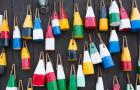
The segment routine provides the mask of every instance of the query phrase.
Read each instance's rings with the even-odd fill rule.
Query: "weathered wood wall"
[[[30,52],[31,56],[31,60],[32,70],[28,72],[25,72],[21,70],[21,66],[20,51],[16,51],[12,50],[12,42],[10,48],[6,48],[7,54],[8,65],[7,72],[4,76],[0,76],[0,90],[5,90],[6,85],[9,75],[11,69],[11,65],[12,63],[16,63],[17,79],[22,79],[24,83],[24,86],[26,87],[27,83],[28,77],[31,77],[37,64],[40,51],[44,50],[44,41],[43,43],[39,43],[31,41],[28,41],[28,45]],[[30,4],[32,5],[32,9],[33,15],[34,17],[35,9],[38,5],[36,0],[0,0],[0,13],[3,14],[3,10],[7,9],[8,11],[8,17],[11,35],[12,35],[13,25],[13,17],[18,15],[18,19],[20,27],[21,29],[26,13],[26,7],[29,3]],[[54,67],[55,69],[56,63],[56,55],[58,51],[62,54],[63,62],[64,67],[67,79],[67,83],[68,83],[69,77],[70,67],[71,63],[67,61],[67,49],[69,40],[71,37],[71,32],[70,31],[66,32],[63,32],[63,33],[60,37],[56,39],[56,51],[50,53]],[[105,88],[105,90],[107,89],[111,90],[112,86],[112,75],[116,74],[119,78],[121,89],[124,90],[127,82],[125,73],[121,72],[120,67],[120,54],[114,54],[116,55],[112,55],[114,59],[115,63],[115,67],[108,70],[104,70],[102,69]],[[122,35],[127,35],[128,39],[129,46],[132,56],[133,63],[134,67],[134,69],[131,73],[131,80],[135,85],[135,78],[136,70],[138,55],[138,45],[140,41],[140,33],[134,33],[130,32],[126,33],[118,32],[120,40],[122,41]],[[88,39],[88,33],[91,33],[92,37],[96,44],[97,45],[99,45],[99,38],[98,40],[97,34],[98,30],[92,31],[86,31],[85,29],[85,36],[84,40],[77,40],[79,48],[78,54],[83,53],[83,42]],[[95,75],[90,76],[86,77],[86,86],[85,88],[81,88],[78,90],[95,90],[95,86],[97,73]],[[72,28],[73,8],[73,0],[64,0],[64,6],[68,14],[69,20]],[[84,18],[86,9],[86,0],[75,0],[78,2],[79,8],[82,18]],[[41,18],[43,26],[44,32],[45,32],[48,19],[52,12],[52,8],[48,15],[41,15]],[[99,0],[92,0],[94,5],[95,13],[98,20],[99,18]],[[122,0],[125,7],[130,15],[131,11],[131,0]],[[109,32],[103,32],[101,34],[105,43],[108,44],[109,36]],[[35,90],[47,90],[44,88],[35,88]],[[110,0],[105,0],[106,3],[109,7],[109,4]],[[140,10],[140,0],[137,0],[138,5]],[[57,4],[57,7],[59,7],[59,0],[56,0]],[[95,66],[95,71],[97,72],[97,67],[99,66]],[[51,4],[51,8],[52,6],[52,1],[54,0],[50,0]],[[57,11],[59,11],[59,8],[57,8]],[[76,61],[74,65],[77,65]],[[26,90],[26,89],[27,88],[23,89]]]

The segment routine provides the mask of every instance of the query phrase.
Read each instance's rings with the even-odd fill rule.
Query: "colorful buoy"
[[[32,79],[33,78],[29,78],[28,83],[27,90],[33,90]]]
[[[120,46],[120,42],[116,31],[114,28],[113,30],[111,30],[109,41],[109,49],[110,53],[119,53],[121,48]]]
[[[34,73],[33,76],[33,78],[32,82],[33,86],[43,87],[45,84],[45,69],[44,56],[44,52],[40,52],[40,55],[39,60]]]
[[[79,39],[79,38],[83,38],[84,36],[83,25],[81,17],[79,12],[77,3],[75,1],[74,8],[74,14],[73,27],[73,37]]]
[[[1,31],[0,40],[0,44],[1,42],[0,46],[7,47],[9,46],[10,34],[8,23],[7,10],[4,11],[4,16],[2,22]]]
[[[89,53],[88,48],[88,44],[85,40],[84,48],[84,52],[82,53],[84,53],[83,60],[83,69],[84,75],[90,75],[94,74],[94,67]]]
[[[27,14],[23,24],[22,37],[24,39],[28,39],[28,40],[32,39],[32,30],[33,26],[32,17],[31,8],[29,4],[27,7]]]
[[[52,24],[54,36],[57,37],[61,35],[60,25],[57,12],[56,11],[56,3],[54,3],[54,9],[52,15]]]
[[[113,78],[113,85],[112,90],[120,90],[120,87],[119,82],[116,75],[114,75]]]
[[[66,11],[65,10],[63,6],[63,0],[60,0],[60,6],[59,19],[60,25],[60,29],[63,31],[69,30],[70,27],[69,26],[68,16]]]
[[[70,39],[70,40],[68,48],[68,61],[77,61],[77,51],[78,49],[77,44],[74,38]]]
[[[23,46],[21,51],[21,55],[22,65],[22,70],[30,70],[31,69],[30,64],[30,55],[27,45],[26,41],[23,41]]]
[[[104,2],[104,0],[100,0],[101,4],[100,5],[100,13],[99,26],[99,31],[108,31],[108,17],[107,19],[108,15],[107,17],[107,11],[106,6]]]
[[[17,87],[16,73],[15,64],[12,64],[12,67],[9,78],[6,86],[6,90],[18,90]]]
[[[3,48],[1,53],[0,54],[0,75],[1,75],[5,74],[7,66],[6,53],[4,48]]]
[[[38,8],[36,8],[35,18],[34,22],[33,35],[33,40],[36,41],[43,41],[44,37],[43,33],[43,29],[42,29],[40,17]]]
[[[91,59],[93,64],[98,64],[102,62],[100,55],[98,51],[94,42],[92,41],[91,36],[89,33],[89,42],[90,40],[89,46],[89,50]]]
[[[18,90],[24,90],[23,85],[23,84],[22,80],[19,80],[18,86]]]
[[[131,27],[130,20],[128,14],[126,10],[123,6],[121,0],[119,0],[120,4],[120,15],[121,21],[120,22],[119,31],[130,31]]]
[[[82,65],[82,59],[83,55],[82,54],[79,56],[79,60],[77,72],[77,87],[85,87],[85,78]]]
[[[92,30],[96,28],[96,19],[94,11],[92,6],[92,2],[93,1],[89,0],[87,2],[87,9],[85,19],[85,28],[89,29],[93,29]]]
[[[132,2],[132,6],[131,19],[131,31],[134,32],[139,32],[140,30],[140,13],[138,9],[136,0],[133,0]]]
[[[45,14],[49,12],[49,0],[38,0],[39,4],[39,9],[40,13]]]
[[[102,60],[103,66],[105,69],[110,68],[114,66],[114,62],[111,55],[109,51],[104,43],[101,38],[101,36],[98,32],[98,36],[100,40],[99,50],[100,54]]]
[[[45,45],[45,50],[48,51],[54,51],[55,49],[55,38],[53,33],[52,26],[50,24],[50,18],[48,24],[46,31]]]
[[[13,36],[13,40],[12,38],[13,42],[13,49],[16,50],[20,50],[21,48],[21,39],[20,28],[19,30],[18,24],[17,17],[14,17],[14,25]]]
[[[140,90],[140,81],[139,74],[137,74],[136,77],[136,90]]]
[[[126,90],[134,90],[134,88],[131,82],[130,81],[130,77],[128,73],[127,76],[128,82],[126,86]]]
[[[48,90],[58,90],[56,77],[52,64],[49,54],[47,52],[46,57],[46,77],[45,75],[46,79],[46,85]]]
[[[96,90],[104,90],[104,87],[102,75],[101,68],[99,66],[98,71],[97,79],[96,86]]]
[[[115,27],[119,26],[120,24],[120,15],[119,8],[117,4],[116,0],[112,0],[110,5],[109,12],[109,20],[110,26]]]
[[[77,87],[76,76],[75,67],[72,63],[71,67],[70,76],[69,83],[68,90],[78,90]]]
[[[132,61],[130,52],[128,46],[127,37],[125,36],[123,36],[123,43],[122,48],[121,59],[122,71],[132,71]]]
[[[62,63],[61,56],[60,54],[57,54],[57,80],[58,86],[58,90],[67,90],[66,85],[66,79],[63,67]]]

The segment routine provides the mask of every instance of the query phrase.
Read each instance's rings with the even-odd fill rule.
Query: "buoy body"
[[[70,74],[69,86],[68,85],[68,90],[77,90],[77,86],[76,77],[73,73],[71,76]]]
[[[60,28],[63,32],[64,31],[69,30],[69,23],[67,14],[64,8],[62,7],[60,10],[59,16]]]
[[[114,66],[114,62],[106,46],[104,45],[106,44],[100,44],[99,47],[100,55],[102,60],[103,66],[105,69],[110,68]]]
[[[74,12],[74,16],[73,27],[73,34],[74,38],[83,38],[84,36],[83,25],[81,17],[79,12]]]
[[[138,9],[139,8],[134,7],[132,10],[131,15],[131,31],[134,32],[139,32],[140,30],[140,13]]]
[[[36,41],[43,41],[44,37],[42,28],[40,19],[38,18],[36,18],[34,22],[33,36],[33,40]]]
[[[134,90],[134,88],[132,84],[130,83],[131,84],[127,84],[126,89],[127,90]]]
[[[85,28],[93,30],[96,28],[96,19],[94,11],[92,7],[93,6],[88,6],[87,9],[85,19]]]
[[[4,52],[3,51],[0,55],[0,75],[1,75],[5,74],[7,65],[6,58],[6,53]]]
[[[18,26],[16,26],[14,27],[13,36],[13,49],[16,50],[20,50],[21,48],[21,36],[20,31]]]
[[[116,30],[111,30],[111,32],[109,42],[109,49],[110,53],[119,53],[121,48],[120,47],[120,43]]]
[[[108,22],[107,13],[106,6],[101,6],[100,9],[100,13],[99,26],[99,31],[107,31],[108,29]]]
[[[104,90],[104,86],[102,77],[98,77],[96,84],[96,90]]]
[[[91,42],[89,45],[90,56],[93,64],[98,64],[102,62],[100,55],[97,49],[95,44],[93,43],[95,42]]]
[[[14,75],[10,75],[9,79],[8,80],[7,87],[6,85],[6,90],[18,90],[17,87],[17,83]]]
[[[136,90],[140,90],[140,85],[136,85]]]

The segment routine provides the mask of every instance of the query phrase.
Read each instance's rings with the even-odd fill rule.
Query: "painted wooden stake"
[[[130,78],[129,74],[127,74],[127,78],[128,82],[126,88],[126,90],[134,90],[134,88],[131,82],[130,83]]]
[[[27,90],[33,90],[32,78],[29,78],[28,81]]]
[[[113,85],[112,90],[120,90],[120,85],[116,75],[114,75],[113,78]]]

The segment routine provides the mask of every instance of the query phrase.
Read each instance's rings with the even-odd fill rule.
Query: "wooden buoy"
[[[120,90],[120,85],[116,75],[114,75],[113,78],[113,85],[112,90]]]
[[[32,79],[33,78],[29,78],[28,81],[27,90],[33,90]]]
[[[127,78],[128,82],[126,86],[126,90],[134,90],[134,88],[130,80],[130,78],[129,74],[127,74]]]

